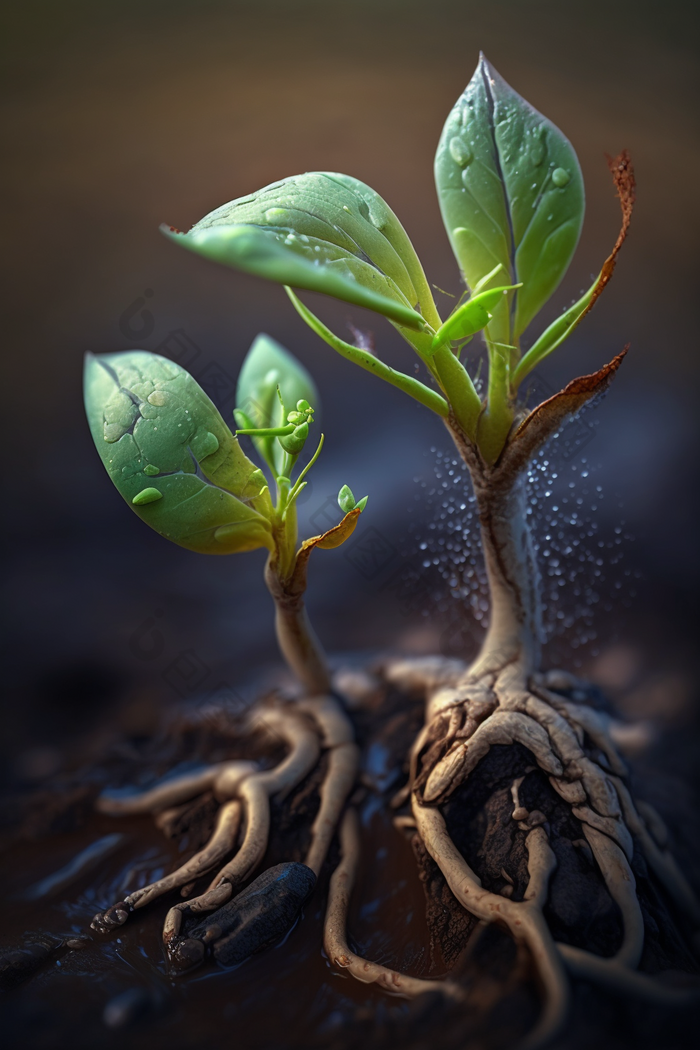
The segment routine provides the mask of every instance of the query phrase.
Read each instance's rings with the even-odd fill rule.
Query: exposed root
[[[171,948],[180,931],[183,913],[188,912],[195,914],[214,910],[222,905],[232,896],[234,888],[250,876],[262,859],[267,845],[270,822],[269,799],[265,784],[261,782],[260,775],[253,775],[243,782],[240,788],[240,796],[245,809],[246,825],[243,842],[238,852],[220,871],[204,894],[177,904],[167,913],[163,929],[163,942],[167,948]]]
[[[363,983],[375,983],[393,995],[409,999],[430,991],[440,991],[446,994],[455,994],[456,988],[450,982],[420,979],[411,977],[379,964],[366,960],[352,952],[348,946],[346,931],[348,907],[359,859],[360,848],[357,815],[353,809],[348,809],[343,819],[340,832],[342,857],[331,878],[324,928],[324,947],[332,966],[341,968]]]
[[[258,867],[267,849],[270,826],[270,798],[283,798],[296,787],[317,764],[322,748],[328,751],[328,769],[320,790],[320,807],[311,830],[311,843],[305,862],[315,876],[319,874],[343,809],[356,778],[359,756],[351,723],[336,700],[326,695],[262,710],[251,720],[251,728],[263,729],[282,739],[288,749],[285,758],[273,769],[261,770],[255,763],[234,761],[215,764],[200,772],[176,778],[143,793],[123,799],[105,794],[97,803],[100,811],[116,814],[159,813],[210,788],[221,803],[215,830],[208,844],[178,870],[133,893],[94,918],[92,928],[103,933],[123,924],[133,910],[141,908],[173,889],[184,887],[190,894],[194,881],[217,867],[233,851],[233,857],[220,869],[205,892],[174,905],[167,914],[163,930],[163,942],[176,969],[188,969],[202,959],[206,945],[190,938],[181,940],[183,916],[205,913],[221,908]],[[234,853],[241,826],[245,827],[240,847]]]
[[[186,885],[212,870],[234,847],[242,819],[242,806],[240,800],[234,800],[223,805],[218,813],[215,831],[205,848],[198,853],[179,869],[147,887],[136,891],[125,898],[125,903],[132,909],[141,908],[163,894],[174,888]]]
[[[530,952],[545,990],[545,1004],[536,1028],[531,1032],[526,1045],[535,1046],[554,1036],[563,1024],[568,1009],[569,991],[562,962],[542,914],[542,905],[546,897],[548,880],[556,862],[543,829],[535,828],[527,835],[530,880],[525,901],[515,902],[484,889],[479,879],[456,848],[447,830],[443,816],[437,808],[424,806],[414,794],[413,811],[423,843],[439,867],[455,897],[471,914],[488,923],[497,922],[507,928],[517,942],[525,944]]]
[[[639,965],[644,941],[644,927],[642,914],[637,896],[635,879],[627,859],[623,852],[609,837],[584,824],[583,831],[610,893],[620,909],[623,925],[623,943],[614,957],[614,961],[621,966],[634,969]]]
[[[172,778],[150,790],[121,797],[117,795],[103,794],[95,801],[95,808],[100,812],[114,816],[156,814],[187,801],[213,787],[219,778],[231,777],[236,783],[256,768],[253,763],[234,761],[214,764],[201,771]]]
[[[700,998],[700,992],[696,986],[685,986],[662,983],[658,976],[652,977],[634,970],[614,959],[607,959],[567,944],[558,943],[557,947],[568,971],[574,976],[613,991],[661,1005],[674,1006],[682,1006],[696,1003]]]
[[[625,819],[632,832],[637,836],[645,856],[651,868],[672,897],[676,905],[693,928],[700,928],[700,903],[694,893],[670,852],[659,847],[638,812],[627,788],[620,778],[615,777],[613,780],[619,796]]]
[[[400,661],[385,668],[386,679],[417,689],[422,675],[427,718],[411,752],[410,781],[394,802],[411,797],[413,817],[424,845],[437,864],[458,901],[480,921],[500,923],[529,950],[544,991],[544,1004],[539,1022],[525,1042],[530,1047],[542,1045],[558,1031],[566,1015],[569,993],[565,971],[613,990],[657,1002],[679,1004],[696,1000],[700,994],[697,984],[686,985],[637,972],[644,944],[644,922],[630,865],[635,841],[690,927],[700,927],[700,904],[666,846],[667,834],[658,814],[643,804],[636,808],[623,778],[627,770],[612,741],[613,719],[554,691],[580,688],[582,683],[560,672],[528,678],[512,660],[474,680],[473,671],[458,674],[454,661],[434,660]],[[554,943],[544,917],[549,881],[557,861],[549,844],[545,815],[536,810],[529,813],[520,800],[521,775],[512,783],[513,818],[526,834],[529,882],[523,901],[512,901],[512,879],[500,895],[487,891],[452,841],[438,806],[446,801],[494,745],[516,743],[525,745],[560,797],[570,805],[572,815],[580,821],[589,852],[622,916],[622,941],[615,955],[606,959],[574,946]]]

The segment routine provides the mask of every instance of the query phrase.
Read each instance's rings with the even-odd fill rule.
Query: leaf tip
[[[179,237],[186,236],[185,232],[167,223],[161,223],[159,226],[160,231],[167,237],[172,240],[174,240]]]

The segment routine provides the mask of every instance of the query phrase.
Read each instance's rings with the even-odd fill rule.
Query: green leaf
[[[256,337],[245,358],[238,379],[236,398],[237,410],[256,428],[280,428],[286,424],[285,412],[276,391],[279,386],[286,411],[291,411],[301,399],[310,404],[317,412],[320,408],[320,398],[312,377],[303,365],[284,347],[268,335],[262,333]],[[275,437],[253,437],[257,449],[276,475],[281,472],[284,461],[284,453]]]
[[[447,320],[437,331],[432,342],[432,350],[436,350],[445,343],[470,338],[479,331],[483,330],[489,323],[495,311],[507,292],[513,290],[514,286],[501,286],[475,295],[462,305],[456,308]]]
[[[344,513],[348,513],[354,509],[355,509],[356,503],[352,490],[347,485],[343,485],[339,491],[337,499],[339,507]]]
[[[163,357],[143,351],[96,355],[86,354],[84,376],[85,405],[92,435],[102,460],[117,489],[138,515],[160,534],[190,550],[220,554],[272,546],[268,517],[273,513],[263,473],[245,455],[206,393],[182,367]]]
[[[201,219],[186,235],[164,225],[163,232],[181,245],[208,258],[282,284],[323,293],[382,314],[401,325],[420,331],[426,323],[417,310],[422,310],[429,323],[433,323],[434,304],[420,263],[401,224],[386,203],[369,187],[355,179],[335,173],[313,172],[285,179],[223,206]]]
[[[522,358],[513,373],[512,382],[513,388],[517,389],[520,383],[531,370],[564,342],[577,326],[588,311],[600,282],[599,276],[585,294],[574,304],[570,307],[546,329]]]
[[[555,350],[563,343],[588,313],[612,277],[616,264],[616,260],[628,233],[635,199],[636,189],[634,171],[628,151],[624,150],[615,158],[607,157],[619,197],[622,214],[622,224],[617,239],[598,276],[586,293],[547,328],[520,360],[512,376],[511,383],[514,391],[525,377],[538,363]]]
[[[497,309],[487,331],[491,340],[509,344],[517,339],[556,288],[567,269],[579,238],[584,212],[583,182],[576,154],[560,130],[519,96],[500,76],[482,55],[471,81],[449,115],[438,146],[435,163],[436,184],[443,217],[451,244],[469,287],[473,287],[499,263],[512,283],[524,285]]]

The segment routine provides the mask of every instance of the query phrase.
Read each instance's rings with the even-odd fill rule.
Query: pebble
[[[317,880],[314,872],[305,865],[297,862],[287,862],[270,867],[260,875],[242,892],[188,932],[188,940],[210,941],[212,937],[206,933],[215,925],[217,938],[213,946],[213,953],[216,960],[226,966],[236,965],[255,953],[282,939],[293,927],[304,904],[313,891]]]

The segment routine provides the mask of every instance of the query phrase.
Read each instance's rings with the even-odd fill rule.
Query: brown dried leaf
[[[616,373],[629,348],[629,343],[613,360],[594,373],[574,379],[559,392],[540,404],[528,414],[508,441],[497,467],[499,474],[511,474],[521,471],[538,450],[569,416],[574,415],[586,404],[605,391]]]
[[[361,510],[357,507],[345,515],[338,525],[320,535],[308,539],[304,541],[297,555],[290,589],[297,593],[302,593],[306,586],[306,576],[308,561],[312,550],[318,547],[322,549],[334,549],[346,541],[355,529]]]
[[[615,159],[606,154],[606,159],[614,180],[622,211],[622,225],[612,252],[603,265],[599,278],[588,305],[579,318],[577,324],[584,318],[591,309],[611,278],[615,267],[617,256],[626,238],[636,197],[636,182],[632,162],[628,151],[624,149]]]

